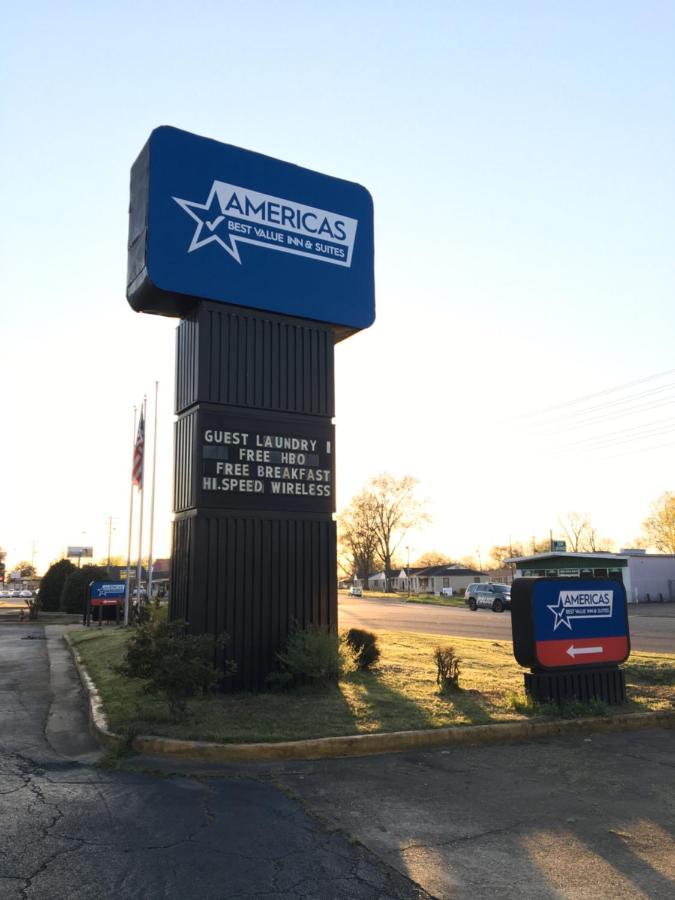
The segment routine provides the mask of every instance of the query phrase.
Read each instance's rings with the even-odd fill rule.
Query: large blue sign
[[[369,326],[375,319],[373,256],[373,210],[371,194],[362,186],[169,127],[155,129],[132,169],[127,297],[134,310],[183,316],[197,297],[335,324],[344,335]]]
[[[520,664],[550,669],[580,666],[616,664],[624,662],[630,653],[626,596],[624,584],[610,579],[550,578],[525,578],[514,581],[511,598],[514,651]]]

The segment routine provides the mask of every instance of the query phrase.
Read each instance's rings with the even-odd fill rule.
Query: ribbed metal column
[[[237,660],[238,672],[228,687],[250,689],[261,687],[292,627],[314,625],[337,626],[336,533],[334,520],[334,334],[329,326],[203,301],[179,325],[177,339],[174,486],[174,520],[170,615],[187,620],[193,633],[227,633],[231,639],[229,653]],[[294,454],[261,449],[270,434],[310,450],[295,467],[284,462]],[[236,473],[237,477],[221,478],[222,471]]]

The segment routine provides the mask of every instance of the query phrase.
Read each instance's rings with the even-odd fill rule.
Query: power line
[[[587,427],[603,421],[610,421],[636,412],[642,412],[670,405],[675,402],[675,398],[670,397],[657,402],[628,408],[624,410],[605,416],[597,416],[589,420],[575,423],[574,422],[542,434],[542,436],[554,436],[554,435],[579,428]]]
[[[562,447],[561,451],[576,455],[594,451],[607,449],[613,446],[618,446],[629,443],[633,443],[646,440],[655,437],[671,433],[675,430],[675,426],[665,427],[667,428],[653,429],[643,434],[625,437],[621,439],[615,439],[603,440],[598,443],[591,443],[588,447],[578,446],[574,448],[568,448]]]
[[[524,418],[528,418],[540,415],[579,403],[622,390],[654,380],[661,378],[667,375],[675,374],[675,369],[669,369],[649,376],[596,392],[550,406],[514,417],[514,420],[519,420]]]
[[[659,394],[669,390],[675,386],[675,382],[625,397],[612,400],[606,402],[598,405],[566,413],[553,419],[539,423],[536,427],[545,427],[569,420],[579,416],[584,416],[599,410],[604,411],[610,408],[620,406],[633,401],[651,397],[652,395]]]
[[[568,446],[574,446],[578,444],[582,444],[588,441],[592,442],[601,439],[608,439],[616,436],[619,438],[630,432],[638,431],[642,431],[659,427],[665,426],[669,423],[673,423],[668,427],[675,427],[675,417],[670,417],[624,428],[611,432],[607,432],[586,438],[581,438]]]

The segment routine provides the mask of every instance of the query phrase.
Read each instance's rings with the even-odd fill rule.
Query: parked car
[[[349,591],[349,596],[357,597],[361,597],[363,596],[362,592],[362,588],[359,586],[352,586]]]
[[[495,612],[502,612],[506,609],[510,610],[511,604],[511,589],[510,585],[495,583],[476,583],[468,586],[465,593],[465,601],[471,611],[480,608],[487,608],[491,609]]]

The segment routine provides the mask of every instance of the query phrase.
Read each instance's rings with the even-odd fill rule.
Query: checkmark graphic
[[[204,221],[209,231],[214,232],[215,230],[222,221],[224,221],[225,217],[219,214],[214,220],[210,221]]]

